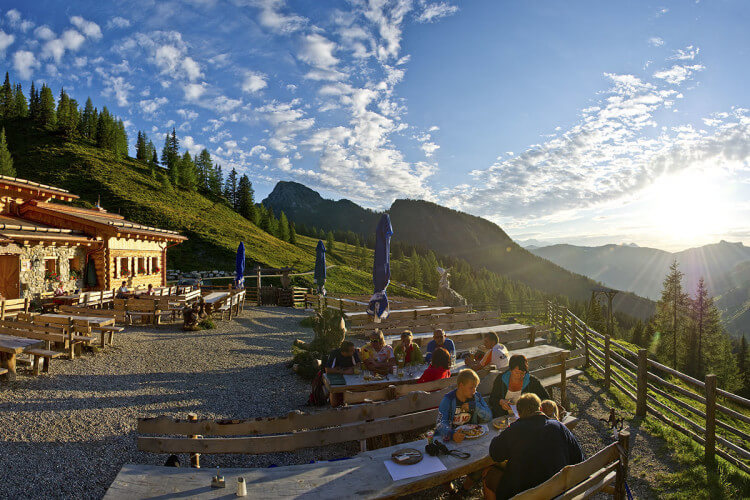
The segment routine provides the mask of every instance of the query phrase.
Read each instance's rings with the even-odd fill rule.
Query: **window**
[[[76,257],[69,259],[69,273],[72,279],[73,278],[79,279],[78,278],[82,277],[82,271],[81,266],[79,262],[79,258]]]
[[[122,257],[119,259],[120,263],[120,276],[118,277],[125,277],[129,276],[130,272],[129,265],[129,259],[125,257]]]
[[[151,270],[152,274],[160,274],[159,259],[158,257],[151,257]]]
[[[145,275],[149,273],[147,273],[146,264],[146,258],[144,257],[140,257],[136,260],[138,260],[138,274]]]
[[[44,260],[45,268],[45,279],[53,280],[57,280],[58,276],[57,259],[53,258],[47,258]]]

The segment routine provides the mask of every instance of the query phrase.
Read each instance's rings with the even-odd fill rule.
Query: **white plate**
[[[464,434],[466,439],[476,439],[481,437],[488,433],[487,427],[482,425],[476,424],[466,424],[458,427],[456,430],[467,431],[465,430],[478,427],[481,431],[479,435],[470,436],[466,433]]]

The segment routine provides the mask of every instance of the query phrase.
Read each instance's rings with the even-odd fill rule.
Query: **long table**
[[[438,457],[447,470],[417,477],[393,481],[385,465],[395,451],[405,448],[424,450],[427,440],[420,440],[362,453],[345,460],[279,467],[246,469],[242,468],[220,469],[227,486],[223,489],[210,488],[211,479],[216,473],[215,469],[180,468],[129,464],[124,465],[105,495],[106,500],[125,500],[151,498],[198,498],[202,499],[234,497],[238,478],[243,477],[247,485],[248,497],[256,499],[329,499],[352,498],[375,499],[403,496],[443,484],[491,465],[494,461],[488,456],[490,442],[501,432],[488,423],[489,432],[480,438],[464,441],[459,444],[451,442],[447,447],[470,453],[469,459],[460,459],[451,455]],[[578,419],[567,417],[562,422],[569,426],[574,426]]]
[[[15,380],[16,376],[16,355],[21,353],[28,348],[39,347],[44,345],[44,341],[9,335],[4,334],[0,334],[0,365],[8,370],[6,376],[9,381]]]
[[[502,324],[457,330],[446,331],[446,337],[455,341],[458,340],[464,341],[474,339],[480,340],[485,333],[492,332],[496,333],[501,337],[504,335],[515,333],[527,333],[531,331],[531,326],[515,323],[510,324]],[[427,344],[433,337],[433,332],[413,334],[413,340],[421,346]],[[391,344],[400,341],[400,335],[390,335],[385,337],[386,343]]]
[[[347,391],[366,391],[380,389],[393,385],[397,385],[415,383],[426,369],[427,365],[419,365],[414,367],[412,376],[407,375],[407,367],[404,368],[404,378],[399,378],[391,374],[379,380],[364,380],[364,371],[358,375],[350,374],[345,374],[341,375],[345,382],[343,385],[335,385],[331,383],[328,374],[323,374],[323,382],[331,393],[343,393]],[[537,362],[552,357],[556,354],[565,350],[559,347],[548,345],[540,345],[511,351],[511,354],[520,354],[524,355],[532,366],[537,365]],[[460,358],[451,368],[452,374],[456,373],[465,367],[464,360]]]
[[[110,343],[112,340],[112,336],[111,332],[122,330],[115,328],[116,317],[98,316],[87,316],[59,313],[46,313],[39,316],[41,318],[60,318],[73,320],[86,321],[88,322],[92,329],[100,333],[100,344],[102,348],[105,347],[105,333],[110,331]]]

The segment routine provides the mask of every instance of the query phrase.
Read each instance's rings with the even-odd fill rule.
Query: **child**
[[[445,395],[440,404],[438,414],[438,420],[435,434],[442,437],[444,441],[452,440],[457,443],[463,442],[465,435],[460,431],[455,428],[465,424],[487,423],[491,420],[492,414],[488,405],[477,391],[477,387],[480,381],[478,375],[472,369],[463,369],[457,376],[457,388]]]
[[[559,415],[559,411],[558,407],[554,401],[550,400],[545,400],[541,402],[541,406],[542,412],[546,415],[548,419],[560,420]]]

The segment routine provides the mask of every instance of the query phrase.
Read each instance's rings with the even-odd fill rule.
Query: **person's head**
[[[126,287],[127,283],[127,281],[122,281],[122,282],[121,286],[124,287]]]
[[[152,284],[148,284],[148,287],[147,288],[149,291],[153,289],[153,285]]]
[[[449,352],[445,348],[439,347],[433,351],[431,359],[431,363],[433,366],[445,369],[449,369],[451,364],[451,357]]]
[[[340,348],[340,354],[346,357],[353,356],[355,348],[353,343],[350,341],[346,341],[346,340],[341,343]]]
[[[477,387],[480,381],[479,377],[475,371],[471,369],[465,369],[460,371],[457,377],[457,390],[456,394],[463,400],[472,398],[476,392]]]
[[[379,330],[375,330],[370,336],[370,344],[376,349],[381,349],[385,344],[385,339],[383,333]]]
[[[435,329],[433,334],[433,338],[438,346],[442,346],[444,344],[446,337],[445,333],[443,329]]]
[[[484,345],[487,349],[491,349],[493,346],[499,342],[499,338],[495,332],[487,332],[484,334],[483,341]]]
[[[557,405],[554,401],[550,400],[543,400],[540,405],[542,411],[547,417],[552,419],[559,420],[559,410]]]
[[[528,360],[524,355],[518,354],[510,356],[508,368],[511,373],[511,377],[516,380],[520,379],[524,377],[528,371]]]
[[[410,330],[405,330],[401,335],[402,346],[407,346],[411,344],[412,343],[413,335],[411,331]]]
[[[519,418],[527,418],[535,415],[541,413],[541,400],[535,393],[525,393],[518,400],[516,406]]]

